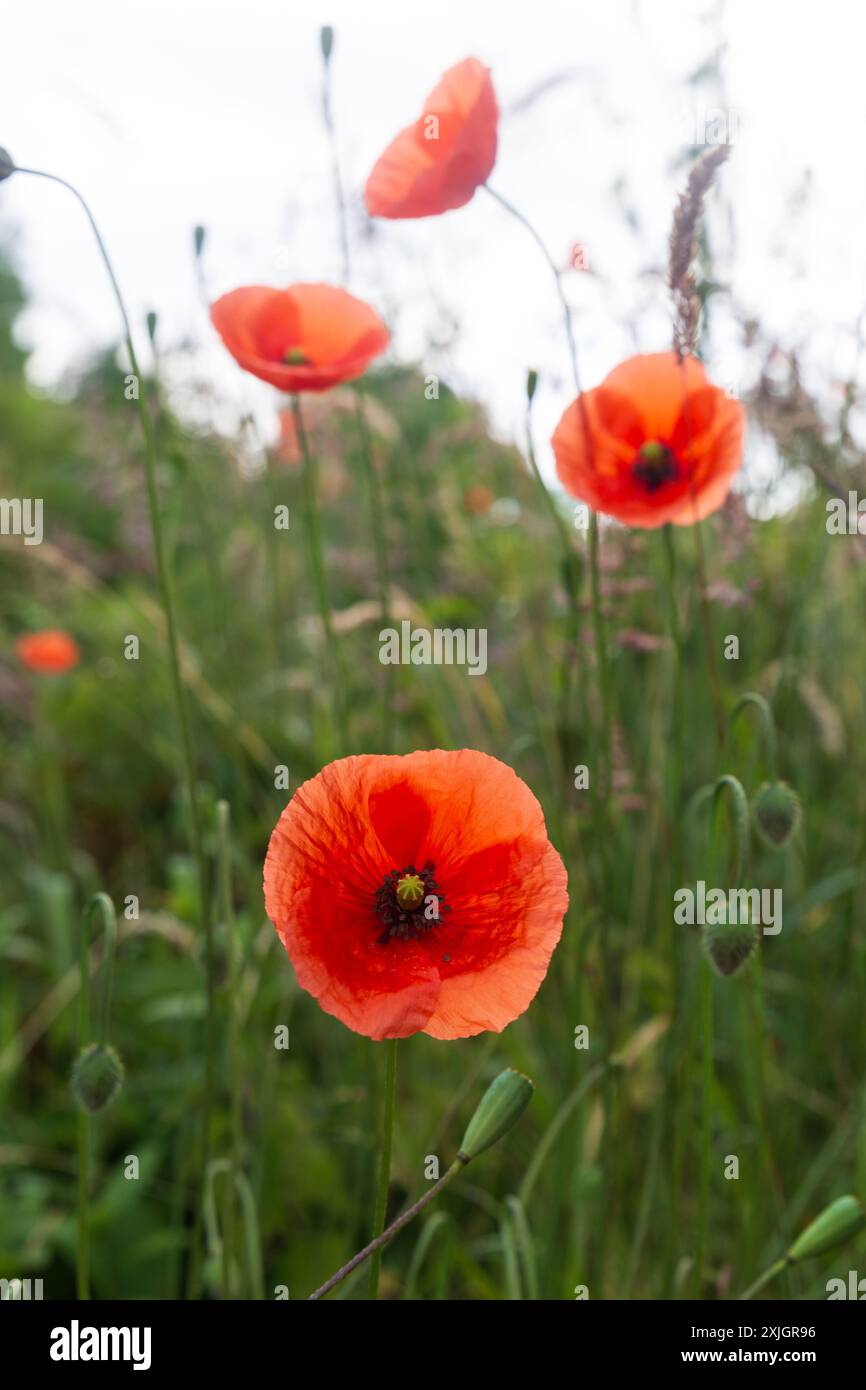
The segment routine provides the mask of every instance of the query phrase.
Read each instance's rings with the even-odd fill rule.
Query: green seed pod
[[[703,930],[703,943],[710,962],[720,975],[727,977],[736,973],[743,965],[757,944],[758,937],[755,927],[750,923],[727,923],[723,924],[706,925]]]
[[[791,1262],[820,1255],[845,1242],[860,1232],[866,1224],[866,1217],[858,1200],[853,1195],[846,1195],[835,1200],[804,1230],[790,1248],[787,1257]]]
[[[334,40],[334,31],[333,27],[329,25],[324,25],[320,31],[320,42],[322,55],[325,62],[329,62],[333,48]]]
[[[459,1156],[464,1162],[473,1159],[495,1143],[511,1128],[529,1103],[535,1084],[524,1075],[512,1069],[506,1069],[497,1076],[486,1091],[468,1125],[460,1145]]]
[[[100,1112],[114,1100],[122,1087],[124,1076],[123,1063],[115,1050],[107,1044],[95,1043],[83,1048],[72,1069],[71,1086],[76,1101],[81,1108],[92,1114]]]
[[[4,147],[0,147],[0,182],[9,177],[15,172],[15,163]]]
[[[789,844],[797,830],[801,815],[800,802],[794,790],[785,782],[777,781],[772,783],[764,783],[755,794],[752,803],[752,813],[756,829],[761,839],[771,848],[783,848]]]

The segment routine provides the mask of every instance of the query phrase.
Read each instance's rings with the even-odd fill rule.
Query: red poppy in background
[[[534,795],[509,767],[482,752],[434,750],[401,756],[367,755],[338,759],[297,790],[272,833],[264,868],[265,906],[304,988],[350,1029],[376,1039],[402,1037],[421,1031],[441,1040],[469,1036],[486,1030],[499,1031],[525,1011],[540,986],[560,935],[568,901],[566,869],[547,837],[542,810]]]
[[[225,294],[211,306],[211,319],[228,350],[246,371],[289,393],[320,392],[362,375],[372,360],[387,348],[390,334],[374,308],[340,288],[318,283],[300,283],[283,290],[261,286],[243,287]]]
[[[370,215],[395,219],[433,216],[468,204],[477,188],[486,182],[494,166],[497,150],[498,107],[489,70],[477,58],[469,57],[448,70],[426,100],[421,117],[397,136],[377,161],[366,183],[365,198]]]
[[[81,657],[80,648],[73,638],[63,630],[55,629],[48,629],[20,636],[16,641],[15,648],[19,660],[27,669],[40,674],[63,674],[78,665]]]
[[[570,494],[627,525],[654,528],[668,522],[686,526],[704,518],[724,503],[735,474],[742,465],[745,418],[741,405],[709,381],[702,365],[694,356],[680,360],[674,352],[634,356],[616,367],[597,388],[588,391],[566,409],[552,438],[559,478]]]

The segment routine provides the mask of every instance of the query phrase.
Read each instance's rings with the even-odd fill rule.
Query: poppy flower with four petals
[[[440,214],[465,205],[488,178],[496,161],[499,111],[489,69],[472,56],[450,68],[426,99],[421,116],[394,139],[377,161],[366,183],[365,200],[370,215],[393,219],[416,218]]]
[[[333,762],[297,790],[272,833],[264,868],[265,906],[303,987],[350,1029],[375,1039],[403,1037],[422,1031],[440,1040],[471,1036],[486,1030],[498,1032],[525,1011],[540,986],[560,935],[568,902],[566,869],[547,836],[542,809],[534,795],[509,767],[483,752],[434,750],[400,756],[356,755]]]
[[[263,286],[242,287],[225,294],[211,306],[211,319],[228,350],[245,370],[287,393],[320,392],[362,375],[372,360],[387,349],[390,334],[374,308],[341,288],[319,283],[299,283],[282,290]]]
[[[708,380],[704,367],[695,357],[678,358],[674,352],[634,356],[616,367],[597,388],[587,391],[564,412],[552,440],[558,475],[568,492],[600,512],[610,515],[627,525],[654,528],[668,522],[687,526],[706,517],[723,503],[742,462],[745,419],[742,405]]]

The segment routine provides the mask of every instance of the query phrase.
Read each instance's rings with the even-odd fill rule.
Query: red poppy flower
[[[565,410],[552,439],[559,477],[570,494],[628,525],[655,528],[667,522],[686,526],[702,519],[721,506],[742,463],[745,416],[741,405],[709,382],[702,364],[692,356],[680,360],[671,352],[636,356],[618,365],[598,387],[585,393]]]
[[[478,187],[487,181],[495,163],[497,148],[498,107],[489,70],[476,58],[469,57],[448,70],[426,100],[421,117],[397,136],[377,161],[366,183],[365,198],[370,215],[389,218],[416,218],[444,213],[467,204]]]
[[[560,934],[568,900],[566,870],[547,836],[541,806],[526,785],[505,765],[482,752],[435,750],[401,756],[367,755],[342,758],[301,786],[283,812],[271,837],[264,868],[265,905],[303,986],[323,1008],[355,1031],[378,1040],[424,1032],[441,1040],[500,1030],[525,1011],[541,984]]]
[[[390,333],[372,307],[342,289],[324,284],[297,284],[283,290],[260,286],[243,287],[225,294],[212,305],[211,318],[226,347],[244,369],[288,393],[319,392],[362,375],[372,360],[387,348]]]
[[[23,665],[32,671],[41,674],[62,674],[72,669],[79,663],[81,654],[78,645],[72,637],[63,630],[49,629],[24,635],[17,639],[15,646],[16,654]]]

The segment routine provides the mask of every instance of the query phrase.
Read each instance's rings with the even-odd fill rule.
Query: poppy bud
[[[80,1107],[91,1114],[100,1112],[112,1102],[120,1090],[124,1079],[124,1067],[116,1051],[109,1045],[97,1043],[85,1047],[77,1058],[72,1071],[71,1085],[74,1096]]]
[[[320,31],[320,42],[322,55],[325,63],[329,62],[333,48],[334,38],[334,31],[333,27],[329,25],[324,25]]]
[[[703,943],[709,959],[719,974],[726,977],[735,974],[746,961],[757,943],[757,933],[752,923],[724,923],[705,926],[703,932]]]
[[[206,236],[206,228],[201,225],[196,225],[194,229],[194,250],[196,258],[200,259],[202,254]]]
[[[521,1073],[509,1068],[500,1073],[487,1089],[467,1127],[461,1143],[458,1157],[465,1162],[476,1157],[496,1142],[512,1127],[530,1101],[535,1084]]]
[[[866,1217],[860,1204],[853,1195],[845,1195],[830,1203],[800,1235],[788,1251],[787,1259],[792,1262],[820,1255],[853,1237],[866,1225]]]
[[[16,167],[11,157],[5,149],[0,146],[0,181],[2,181],[10,176],[14,173]]]
[[[527,374],[526,387],[527,400],[531,403],[534,397],[538,380],[538,372],[534,369],[530,369]]]
[[[146,316],[146,323],[148,335],[151,344],[155,344],[158,316],[154,311],[149,311]]]
[[[801,812],[799,799],[791,787],[785,782],[777,781],[772,783],[764,783],[755,794],[752,804],[752,812],[756,828],[761,839],[771,848],[783,848],[790,843],[799,825]]]

